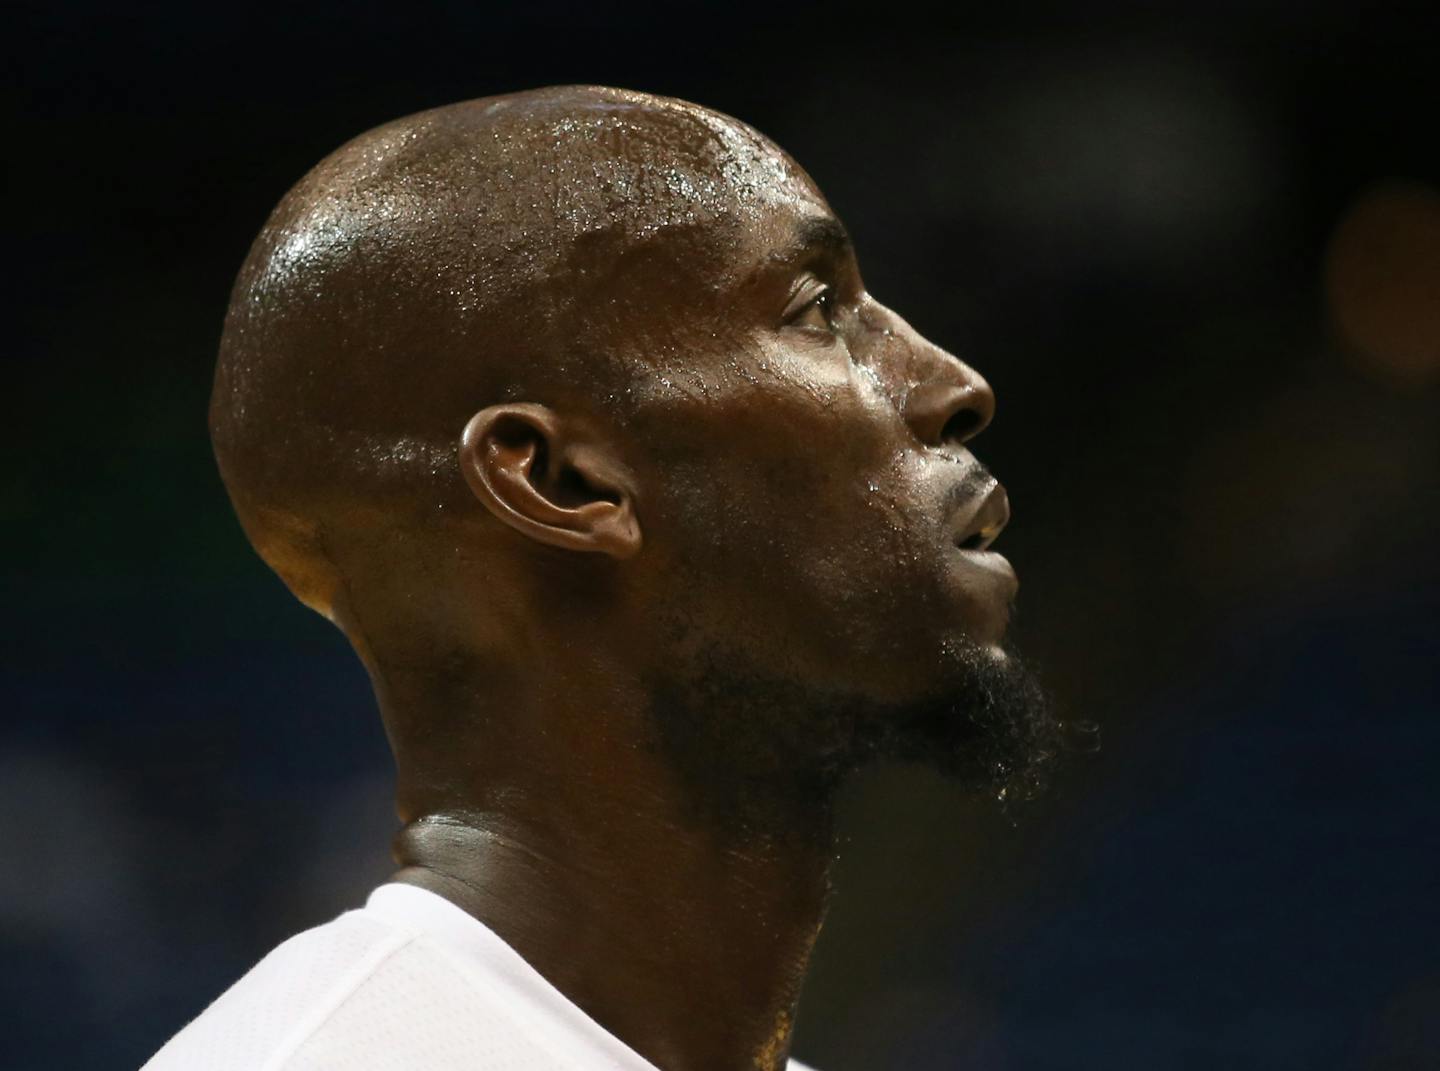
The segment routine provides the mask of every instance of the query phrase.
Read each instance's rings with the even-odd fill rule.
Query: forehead
[[[544,145],[527,145],[525,150],[550,159],[556,237],[584,248],[603,236],[611,246],[712,246],[709,252],[728,260],[749,259],[775,244],[793,245],[797,229],[811,220],[832,218],[831,210],[810,176],[780,147],[743,122],[695,105],[657,97],[634,101],[597,101],[550,118],[535,131]]]
[[[323,274],[337,261],[391,265],[390,274],[451,293],[462,315],[543,294],[561,303],[583,300],[597,286],[619,284],[639,266],[653,277],[717,278],[752,266],[777,244],[790,242],[799,221],[832,215],[815,183],[790,156],[758,131],[730,117],[680,100],[599,87],[561,87],[446,106],[378,127],[331,154],[290,192],[267,226],[272,268],[284,275]]]

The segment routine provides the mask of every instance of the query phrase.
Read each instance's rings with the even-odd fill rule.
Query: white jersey
[[[655,1067],[589,1017],[484,924],[439,895],[414,886],[392,882],[375,889],[364,907],[297,935],[277,947],[161,1049],[142,1071],[583,1071],[656,1071]],[[809,1071],[792,1060],[788,1071]]]

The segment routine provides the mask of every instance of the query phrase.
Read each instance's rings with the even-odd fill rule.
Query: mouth
[[[986,493],[978,498],[970,508],[960,512],[953,526],[953,543],[962,550],[982,552],[987,551],[1003,530],[1010,519],[1010,509],[1005,488],[992,478],[990,487]]]

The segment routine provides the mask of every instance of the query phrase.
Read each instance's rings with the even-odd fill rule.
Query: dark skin
[[[865,292],[846,232],[810,178],[785,153],[743,124],[690,104],[613,90],[570,87],[441,109],[389,125],[344,148],[291,193],[266,228],[236,289],[211,411],[221,468],[247,533],[296,594],[342,627],[369,669],[398,763],[397,879],[434,890],[485,923],[600,1024],[665,1071],[782,1068],[810,952],[825,913],[834,848],[832,799],[861,729],[936,692],[976,662],[1000,664],[1015,574],[988,546],[1009,518],[1005,495],[966,447],[994,415],[986,381]],[[502,227],[529,212],[513,241]]]

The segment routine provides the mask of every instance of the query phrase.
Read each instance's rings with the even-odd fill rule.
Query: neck
[[[484,769],[444,774],[445,795],[405,803],[405,784],[431,783],[432,778],[402,775],[402,815],[408,822],[396,841],[397,879],[443,895],[491,928],[557,988],[595,1020],[663,1071],[772,1071],[785,1065],[803,976],[826,908],[833,841],[829,804],[789,800],[751,810],[742,822],[700,805],[672,762],[638,730],[650,713],[647,695],[616,685],[613,677],[602,684],[550,680],[544,695],[488,681],[485,688],[447,689],[445,723],[456,725],[456,700],[483,708],[464,711],[463,723],[521,727],[485,748]],[[423,725],[425,711],[405,710],[406,720]],[[407,708],[423,700],[410,690]],[[392,687],[387,706],[401,700]]]

